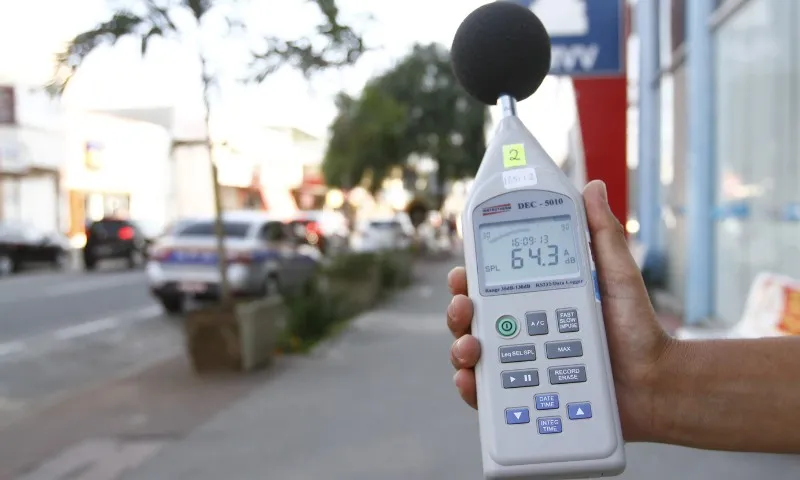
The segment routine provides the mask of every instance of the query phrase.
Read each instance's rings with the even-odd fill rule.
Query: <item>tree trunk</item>
[[[445,187],[449,176],[445,166],[441,162],[437,162],[438,166],[436,173],[436,177],[435,208],[440,211],[444,204],[446,198]]]
[[[210,84],[211,80],[208,74],[205,58],[201,55],[200,60],[202,68],[203,82],[203,98],[205,110],[206,147],[210,163],[213,188],[215,215],[214,224],[215,226],[216,248],[218,260],[218,270],[220,281],[220,303],[227,304],[231,299],[230,288],[227,273],[227,256],[224,242],[223,215],[220,187],[218,179],[218,169],[214,157],[214,150],[210,130],[210,114],[211,110],[210,99]]]

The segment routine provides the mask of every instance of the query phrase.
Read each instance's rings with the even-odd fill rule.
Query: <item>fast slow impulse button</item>
[[[526,344],[524,345],[503,346],[499,347],[499,356],[501,363],[507,363],[533,361],[536,359],[535,348],[534,344]]]
[[[579,331],[579,325],[577,309],[573,308],[569,308],[567,309],[562,309],[556,310],[556,316],[559,333],[570,333]]]
[[[516,336],[519,330],[519,325],[517,321],[513,316],[509,315],[503,315],[497,319],[496,324],[496,330],[502,337],[509,338]]]
[[[586,367],[582,365],[578,365],[576,366],[552,367],[548,368],[548,371],[550,383],[554,385],[559,384],[565,384],[586,382],[587,379],[586,374]]]

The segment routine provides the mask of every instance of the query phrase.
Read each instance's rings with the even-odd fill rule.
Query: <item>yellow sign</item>
[[[782,317],[778,326],[780,330],[791,335],[800,335],[800,290],[799,290],[786,286],[784,289],[784,309],[782,313]]]
[[[103,157],[102,146],[91,142],[86,142],[84,150],[84,166],[89,170],[100,170],[103,165]]]
[[[524,144],[503,145],[503,162],[505,168],[510,168],[519,167],[527,165]]]

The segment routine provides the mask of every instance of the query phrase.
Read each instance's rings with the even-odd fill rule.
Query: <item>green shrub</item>
[[[370,269],[374,268],[377,264],[377,255],[373,253],[350,253],[340,255],[333,257],[329,263],[322,268],[322,272],[331,279],[338,278],[349,280],[357,280],[369,274]]]
[[[319,268],[314,277],[305,287],[294,291],[284,291],[282,295],[288,311],[288,317],[281,346],[284,351],[305,351],[320,340],[336,331],[342,323],[374,306],[376,301],[384,294],[394,289],[407,286],[411,281],[411,266],[413,259],[409,252],[399,251],[398,252],[342,254],[332,258],[329,263]]]
[[[284,293],[284,299],[288,312],[288,316],[284,331],[284,338],[282,342],[283,349],[294,351],[304,351],[315,343],[329,334],[339,320],[338,299],[325,294],[319,287],[318,282],[314,278],[305,288],[298,291]]]
[[[381,281],[381,285],[383,289],[403,288],[409,285],[411,281],[411,264],[413,260],[409,252],[400,250],[396,251],[383,252],[378,258],[379,273]]]

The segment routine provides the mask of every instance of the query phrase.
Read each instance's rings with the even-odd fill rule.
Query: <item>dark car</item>
[[[347,244],[347,240],[350,234],[347,219],[342,213],[333,211],[301,211],[296,213],[290,224],[297,236],[305,239],[305,242],[317,248],[325,255],[335,252],[341,252]]]
[[[70,256],[70,249],[66,238],[57,233],[44,233],[32,226],[20,223],[6,222],[0,222],[0,277],[20,271],[27,267],[40,264],[63,268],[69,264]]]
[[[112,218],[104,218],[97,221],[91,222],[86,229],[86,243],[83,249],[83,259],[84,267],[88,270],[94,270],[99,262],[107,260],[126,260],[130,269],[143,264],[148,252],[149,240],[142,230],[136,223],[126,219]]]

